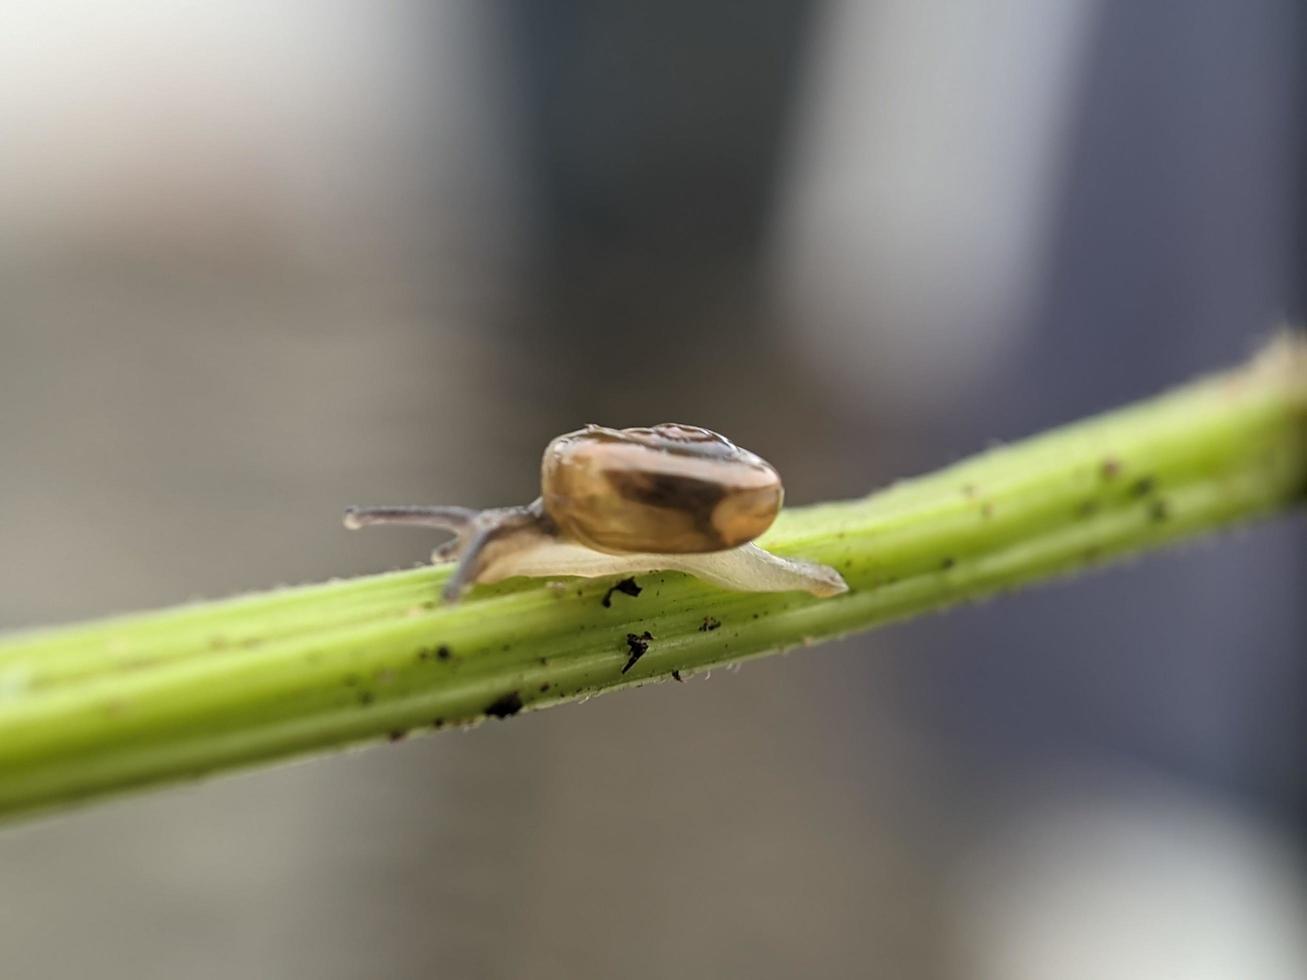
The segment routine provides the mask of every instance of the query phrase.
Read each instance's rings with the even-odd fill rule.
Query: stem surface
[[[638,576],[639,596],[610,591],[612,580],[518,581],[476,589],[458,606],[436,601],[450,566],[411,570],[281,590],[0,638],[0,817],[422,729],[464,725],[799,646],[1021,586],[1302,504],[1307,495],[1307,344],[1286,334],[1246,366],[1117,411],[987,452],[927,476],[899,483],[862,499],[787,510],[760,543],[776,553],[831,563],[845,576],[851,592],[837,598],[725,592],[671,571]]]

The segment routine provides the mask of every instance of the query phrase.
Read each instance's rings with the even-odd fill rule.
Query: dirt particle
[[[442,717],[437,717],[433,719],[431,724],[434,729],[438,730],[444,727],[445,723],[445,719]]]
[[[679,670],[673,670],[671,673],[672,678],[677,682],[684,683],[683,678]]]
[[[977,493],[976,485],[969,483],[962,485],[961,493],[968,498],[974,498]]]
[[[1105,480],[1111,480],[1116,478],[1120,473],[1122,469],[1122,465],[1120,461],[1114,457],[1109,456],[1104,459],[1100,466],[1100,471],[1101,477]]]
[[[518,713],[523,707],[523,701],[518,691],[512,691],[498,698],[485,708],[485,713],[489,716],[501,719],[510,717]]]
[[[1087,518],[1095,514],[1099,509],[1099,505],[1097,501],[1093,499],[1086,499],[1080,503],[1077,509],[1078,515],[1083,518]]]
[[[701,632],[710,632],[718,629],[721,625],[720,620],[710,616],[705,616],[702,623],[697,630]]]
[[[1150,520],[1155,523],[1160,523],[1166,521],[1170,515],[1169,506],[1164,499],[1156,499],[1149,505],[1148,514]]]
[[[980,512],[983,518],[987,519],[993,516],[993,503],[986,501],[981,504]]]
[[[375,699],[374,695],[371,691],[363,690],[358,693],[357,698],[359,705],[366,706],[372,704]]]
[[[538,689],[540,693],[546,693],[550,690],[552,685],[546,682],[541,684]]]
[[[945,571],[952,569],[956,564],[956,559],[951,556],[946,556],[941,562],[941,569]]]
[[[393,730],[387,734],[388,740],[393,743],[403,740],[409,734],[404,730]]]
[[[601,601],[602,605],[606,608],[610,608],[612,603],[612,596],[618,592],[633,597],[638,597],[643,590],[636,582],[632,576],[617,582],[606,591]]]
[[[436,650],[436,655],[439,660],[446,661],[452,658],[452,650],[445,645],[439,645]]]
[[[654,638],[648,630],[639,635],[632,633],[626,634],[626,643],[629,655],[628,661],[621,670],[622,675],[627,673],[648,650],[650,643]]]
[[[1130,492],[1134,497],[1142,497],[1147,495],[1155,489],[1156,485],[1156,480],[1150,476],[1146,476],[1140,478],[1131,485]]]

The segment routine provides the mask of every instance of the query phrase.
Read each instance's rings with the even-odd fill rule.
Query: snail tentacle
[[[481,512],[471,508],[452,506],[383,506],[379,507],[349,507],[344,513],[344,525],[351,530],[367,526],[387,524],[430,527],[458,532],[467,529]]]

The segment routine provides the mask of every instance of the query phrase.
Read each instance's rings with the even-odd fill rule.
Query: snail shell
[[[565,536],[591,549],[610,554],[648,553],[685,554],[718,552],[738,547],[761,535],[774,521],[782,506],[783,488],[778,472],[766,461],[706,428],[666,422],[650,428],[611,429],[595,425],[555,438],[546,448],[542,462],[542,503],[546,513]]]

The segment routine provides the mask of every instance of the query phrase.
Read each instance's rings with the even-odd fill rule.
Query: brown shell
[[[552,440],[542,459],[542,502],[547,513],[565,535],[593,549],[609,553],[709,553],[733,548],[755,539],[772,524],[781,507],[784,492],[778,472],[764,460],[708,429],[666,422],[651,428],[611,429],[593,425]]]

